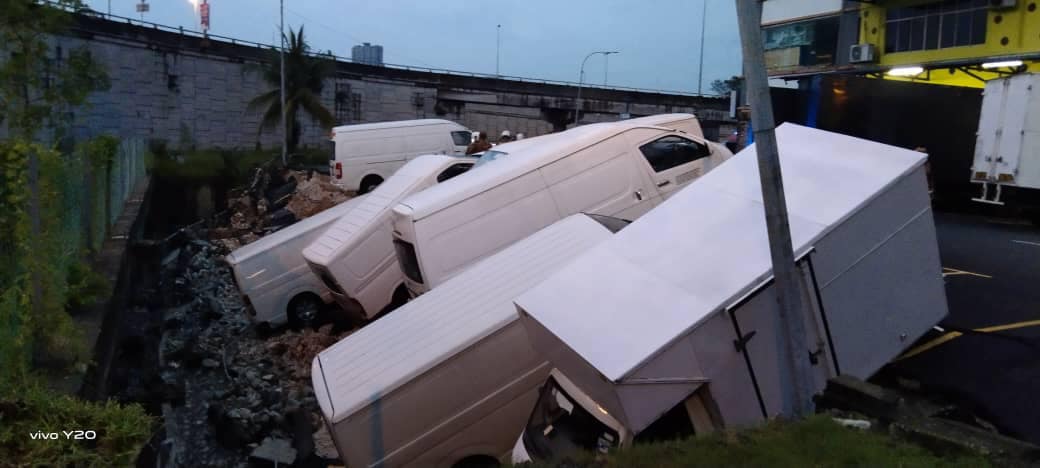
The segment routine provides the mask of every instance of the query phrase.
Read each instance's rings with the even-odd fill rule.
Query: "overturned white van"
[[[353,205],[350,210],[342,211],[340,218],[321,235],[303,249],[302,255],[316,276],[326,287],[339,306],[356,319],[371,319],[389,305],[398,306],[408,298],[403,283],[404,277],[397,262],[392,241],[390,222],[390,211],[402,198],[468,171],[475,164],[476,158],[435,155],[423,155],[408,162],[377,188],[365,196],[364,201]]]
[[[682,187],[720,164],[732,155],[725,147],[706,141],[701,137],[672,129],[622,122],[583,125],[564,132],[508,143],[484,153],[475,169],[463,177],[443,183],[407,198],[393,209],[393,234],[398,260],[406,277],[405,284],[413,295],[424,293],[477,261],[570,214],[591,213],[632,220],[641,215]]]
[[[784,384],[779,367],[777,308],[755,151],[752,146],[608,240],[584,254],[514,301],[533,344],[555,367],[518,448],[537,458],[558,456],[576,446],[597,449],[629,445],[643,435],[658,436],[666,429],[680,434],[755,423],[781,413]],[[925,154],[787,123],[776,129],[793,243],[801,280],[808,348],[795,352],[814,369],[814,391],[822,390],[827,379],[843,373],[865,379],[908,347],[948,313],[924,168]]]
[[[543,357],[532,348],[518,320],[513,298],[576,256],[608,238],[627,223],[617,219],[579,214],[560,221],[483,260],[466,271],[324,350],[313,361],[312,376],[314,389],[326,423],[342,459],[350,466],[419,467],[483,466],[507,460],[550,369]]]

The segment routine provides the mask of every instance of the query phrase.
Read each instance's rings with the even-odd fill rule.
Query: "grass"
[[[206,179],[218,177],[226,177],[238,182],[243,182],[249,177],[250,169],[280,159],[280,152],[273,150],[232,150],[211,149],[183,152],[172,152],[158,151],[152,163],[153,172],[165,177],[197,179]],[[327,150],[305,149],[298,151],[291,161],[296,163],[325,165],[328,161],[328,154]]]
[[[817,415],[800,422],[793,423],[773,422],[764,426],[737,432],[726,432],[684,440],[638,445],[603,456],[590,453],[583,453],[556,461],[531,465],[532,468],[622,467],[629,468],[707,467],[736,466],[759,467],[834,467],[843,466],[886,467],[986,467],[991,465],[987,459],[977,456],[955,455],[940,457],[922,448],[897,439],[886,434],[845,428],[826,416]]]

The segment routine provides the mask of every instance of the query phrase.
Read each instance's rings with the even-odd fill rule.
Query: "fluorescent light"
[[[909,66],[907,67],[903,67],[893,68],[886,73],[891,76],[900,76],[904,77],[915,76],[923,72],[925,70],[919,66]]]
[[[1010,61],[1004,61],[983,63],[981,68],[988,69],[994,68],[1013,67],[1017,67],[1023,65],[1023,61],[1019,60],[1012,60]]]

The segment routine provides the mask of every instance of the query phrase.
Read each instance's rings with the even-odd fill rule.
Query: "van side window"
[[[640,150],[656,173],[709,156],[711,152],[707,145],[676,136],[666,136],[640,146]]]
[[[471,132],[467,131],[452,131],[451,134],[455,146],[467,146],[471,144]]]
[[[443,182],[454,177],[463,173],[469,170],[474,165],[471,163],[462,163],[458,164],[455,164],[449,167],[439,174],[437,178],[438,183]]]

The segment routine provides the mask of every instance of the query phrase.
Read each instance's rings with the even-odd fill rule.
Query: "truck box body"
[[[1030,73],[987,81],[984,91],[972,171],[972,182],[983,184],[993,184],[1035,189],[1040,188],[1040,74]],[[977,201],[989,201],[984,191],[983,197]]]
[[[635,222],[609,240],[593,248],[515,300],[534,348],[544,353],[553,366],[627,429],[630,439],[698,392],[707,391],[723,426],[749,425],[780,414],[784,383],[779,372],[777,308],[755,150],[753,145]],[[794,250],[801,276],[808,350],[795,351],[813,359],[814,390],[821,391],[827,379],[842,373],[865,379],[903,351],[947,314],[941,267],[921,153],[785,123],[776,130]]]
[[[698,136],[662,127],[651,127],[623,121],[585,125],[563,132],[505,144],[487,152],[474,169],[464,177],[443,183],[405,199],[394,209],[393,222],[395,241],[407,288],[415,295],[424,293],[477,261],[558,220],[575,213],[589,213],[633,220],[687,184],[716,167],[732,155],[724,146],[705,141]]]
[[[303,249],[318,237],[341,216],[363,203],[365,197],[355,197],[326,210],[304,219],[233,251],[224,258],[231,267],[236,284],[252,307],[255,321],[275,325],[283,324],[287,318],[287,310],[291,301],[301,294],[315,294],[327,303],[331,300],[320,280],[311,273],[301,253]]]
[[[360,318],[370,319],[393,301],[394,295],[402,285],[403,275],[397,262],[392,242],[390,219],[391,210],[402,198],[467,171],[475,163],[476,158],[435,155],[423,155],[408,162],[377,188],[367,195],[362,203],[356,204],[302,251],[304,256],[316,276],[322,279],[330,294],[340,307]]]
[[[574,257],[611,236],[611,229],[585,215],[573,215],[484,260],[429,293],[415,299],[321,352],[314,360],[312,378],[319,405],[340,454],[349,466],[449,466],[471,455],[498,458],[508,454],[520,434],[541,385],[551,369],[542,357],[531,347],[523,328],[519,325],[513,299]]]

